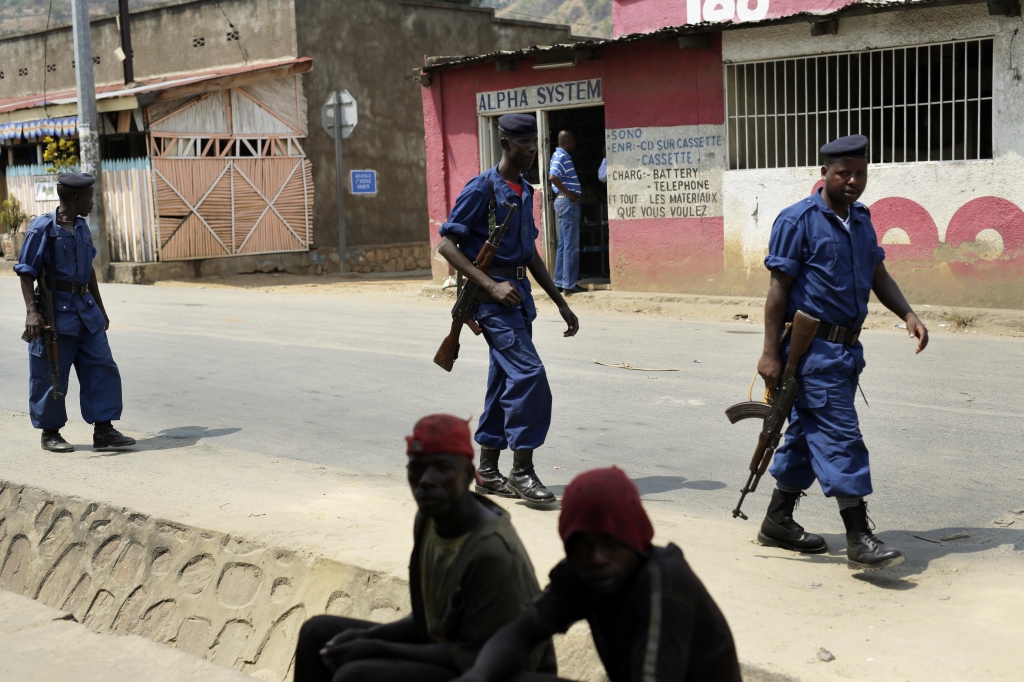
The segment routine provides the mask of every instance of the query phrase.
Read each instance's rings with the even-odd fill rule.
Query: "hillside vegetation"
[[[509,18],[571,25],[574,35],[609,38],[612,34],[611,0],[454,0],[463,4],[483,5],[495,8],[500,16]],[[49,25],[71,23],[71,0],[0,0],[0,35],[18,32],[42,29],[46,26],[49,12]],[[90,15],[96,15],[117,12],[117,0],[89,0]],[[130,8],[153,5],[165,0],[130,0]]]
[[[608,38],[612,37],[612,0],[482,0],[481,4],[495,8],[499,15],[507,18],[570,24],[575,35],[582,36]]]

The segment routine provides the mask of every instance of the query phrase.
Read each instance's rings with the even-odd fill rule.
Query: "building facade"
[[[359,126],[344,146],[348,265],[355,271],[397,271],[428,268],[423,135],[419,95],[414,77],[427,52],[485,52],[539,42],[572,41],[567,27],[496,19],[492,10],[407,0],[351,0],[342,4],[291,0],[184,0],[131,11],[134,83],[125,86],[116,52],[121,45],[116,15],[93,17],[91,24],[102,155],[113,173],[105,184],[111,254],[114,261],[150,262],[317,250],[315,262],[337,268],[339,239],[334,144],[321,125],[320,107],[332,91],[346,89],[360,102]],[[71,26],[7,36],[0,40],[0,165],[4,188],[35,214],[52,209],[54,198],[42,164],[42,137],[76,137],[75,68]],[[376,195],[352,195],[347,176],[350,170],[376,171]]]
[[[491,144],[494,116],[511,110],[538,115],[542,152],[536,179],[542,177],[560,127],[587,131],[579,141],[584,189],[583,261],[586,275],[622,290],[761,295],[768,285],[763,263],[772,224],[780,209],[810,194],[820,179],[819,145],[843,134],[862,133],[871,137],[869,185],[862,201],[869,206],[889,265],[910,297],[920,301],[994,307],[1024,306],[1024,194],[1016,180],[1024,151],[1020,65],[1024,56],[1017,35],[1019,11],[993,3],[823,3],[815,0],[758,2],[618,0],[614,3],[615,39],[454,60],[430,60],[424,70],[431,80],[424,92],[431,220],[441,222],[463,182],[496,159]],[[545,226],[540,248],[548,253],[556,242],[549,190],[544,181],[536,218]],[[608,161],[607,186],[596,180],[599,159]]]

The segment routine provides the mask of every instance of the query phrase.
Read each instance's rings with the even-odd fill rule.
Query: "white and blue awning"
[[[15,122],[0,124],[0,140],[6,141],[11,140],[38,140],[47,136],[60,138],[73,137],[77,135],[78,121],[77,115],[72,117],[38,119],[33,121]]]

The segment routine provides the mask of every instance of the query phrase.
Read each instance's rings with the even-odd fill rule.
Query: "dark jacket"
[[[535,622],[550,632],[564,632],[576,621],[585,619],[589,623],[596,648],[611,682],[742,682],[734,643],[724,617],[699,579],[688,565],[678,547],[671,544],[666,547],[651,547],[649,555],[623,587],[612,595],[597,595],[573,574],[564,559],[552,570],[550,583],[531,608]]]

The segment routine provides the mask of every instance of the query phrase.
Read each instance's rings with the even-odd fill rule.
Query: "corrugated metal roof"
[[[653,40],[678,38],[682,36],[796,23],[814,23],[832,19],[908,9],[957,5],[978,4],[987,0],[862,0],[835,10],[807,11],[783,17],[748,22],[704,23],[666,27],[653,32],[628,34],[614,39],[582,39],[572,43],[548,46],[535,45],[516,50],[504,50],[481,55],[447,56],[428,57],[425,66],[418,71],[426,73],[457,67],[489,62],[524,59],[552,52],[561,52],[595,50],[612,45]]]
[[[258,64],[173,75],[139,81],[133,88],[119,84],[96,86],[97,100],[114,99],[124,97],[133,97],[145,100],[165,99],[192,93],[186,91],[209,89],[222,89],[218,81],[235,79],[246,75],[285,69],[294,73],[309,71],[312,67],[312,59],[307,57]],[[16,98],[0,99],[0,113],[53,105],[77,104],[77,95],[74,89],[49,93],[32,95]]]

